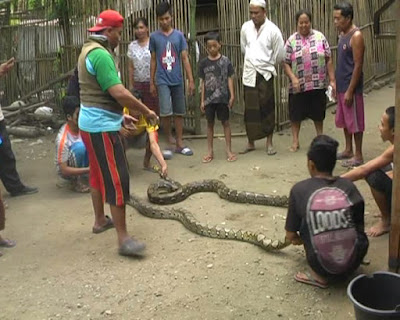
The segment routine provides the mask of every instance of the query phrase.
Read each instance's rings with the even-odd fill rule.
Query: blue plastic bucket
[[[400,319],[400,275],[395,273],[380,271],[381,272],[376,272],[371,275],[359,275],[350,282],[347,289],[347,293],[354,306],[356,319],[359,320],[379,320],[388,319],[392,320],[396,319]]]

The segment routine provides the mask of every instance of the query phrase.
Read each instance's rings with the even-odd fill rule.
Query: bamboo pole
[[[196,134],[200,134],[201,130],[201,123],[200,118],[201,116],[199,107],[200,105],[200,97],[199,93],[197,89],[199,86],[199,78],[197,75],[198,71],[198,67],[196,51],[196,33],[197,35],[196,26],[196,0],[190,0],[189,4],[190,12],[190,22],[189,20],[190,25],[189,30],[190,28],[190,36],[189,43],[191,46],[191,54],[192,70],[195,81],[195,94],[193,104],[194,102],[194,109],[195,119],[194,128]]]
[[[394,166],[393,183],[392,202],[391,223],[391,227],[389,245],[389,269],[394,272],[399,272],[400,264],[400,197],[398,196],[400,193],[400,18],[397,21],[397,56],[396,93],[395,131],[394,152]],[[400,17],[400,0],[397,0],[397,16]]]

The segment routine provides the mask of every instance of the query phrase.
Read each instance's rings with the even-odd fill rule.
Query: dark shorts
[[[387,171],[391,171],[392,169],[390,165],[390,168],[388,167],[375,171],[370,174],[366,177],[366,181],[371,188],[374,189],[379,192],[384,194],[389,211],[390,214],[391,212],[392,190],[392,180],[386,173]]]
[[[129,191],[129,174],[125,151],[123,142],[119,132],[112,132],[90,133],[81,130],[80,133],[88,153],[90,170],[89,175],[90,186],[95,189],[101,192],[103,200],[110,205],[123,206],[128,201],[130,196]]]
[[[322,121],[325,119],[325,115],[327,98],[324,89],[318,89],[295,94],[289,94],[289,115],[290,121],[295,122],[299,122],[304,120],[308,118],[314,121]]]
[[[217,114],[217,119],[222,122],[228,121],[229,119],[229,109],[227,105],[222,103],[218,103],[220,104],[210,104],[205,107],[205,112],[207,121],[210,122],[214,122],[215,118],[215,114]]]

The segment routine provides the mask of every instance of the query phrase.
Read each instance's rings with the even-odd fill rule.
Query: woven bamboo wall
[[[155,15],[155,6],[163,0],[64,0],[64,7],[54,7],[51,0],[43,0],[49,4],[35,10],[27,10],[27,0],[20,2],[8,18],[4,5],[0,7],[0,61],[5,61],[9,56],[17,57],[17,66],[6,79],[0,83],[0,102],[6,103],[14,100],[49,82],[74,67],[82,44],[87,36],[87,28],[95,24],[96,17],[100,11],[110,8],[120,11],[126,19],[122,40],[119,50],[119,64],[123,81],[127,82],[128,65],[126,53],[128,45],[134,38],[132,25],[135,18],[144,16],[148,19],[151,32],[157,28],[157,21]],[[199,0],[196,17],[196,27],[199,32],[197,39],[203,56],[206,54],[204,44],[204,33],[209,30],[220,30],[223,43],[223,53],[231,59],[236,71],[236,83],[237,101],[233,111],[237,113],[244,113],[243,90],[241,79],[243,64],[243,57],[240,51],[240,30],[243,23],[249,19],[247,0]],[[355,10],[355,23],[362,28],[366,44],[364,71],[367,84],[379,77],[395,71],[395,39],[377,39],[373,37],[372,23],[373,13],[384,4],[387,0],[358,0],[353,2]],[[335,54],[338,34],[333,24],[333,12],[334,0],[268,0],[268,17],[280,28],[285,39],[296,30],[295,11],[304,8],[311,10],[313,17],[313,27],[325,34]],[[280,69],[275,85],[277,104],[276,123],[278,128],[288,121],[287,93],[288,81]],[[187,34],[189,29],[190,0],[172,0],[174,26]],[[395,10],[389,10],[384,15],[381,23],[383,32],[395,32]],[[57,94],[61,94],[64,84],[53,87]],[[192,103],[189,112],[191,118],[194,114],[193,108],[197,107]]]
[[[375,39],[373,35],[373,14],[387,1],[383,0],[360,0],[352,2],[355,13],[354,21],[362,30],[365,40],[366,50],[364,64],[365,81],[367,85],[379,77],[389,74],[395,70],[395,39]],[[323,32],[331,46],[334,58],[336,60],[338,33],[333,22],[333,8],[336,0],[268,0],[268,16],[281,30],[285,41],[296,29],[295,13],[301,9],[307,9],[311,11],[313,19],[313,28]],[[243,66],[243,57],[240,52],[240,26],[249,19],[248,10],[248,2],[240,0],[219,0],[220,25],[221,33],[224,44],[224,52],[231,60],[237,73],[236,85],[238,92],[238,104],[234,107],[237,113],[244,113],[243,93],[241,77]],[[288,80],[279,67],[279,75],[275,81],[276,100],[277,100],[276,124],[278,128],[288,122],[288,107],[287,103],[288,91]],[[395,14],[393,10],[388,10],[384,15],[381,23],[383,32],[395,32]]]

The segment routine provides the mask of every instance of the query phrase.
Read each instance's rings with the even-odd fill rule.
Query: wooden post
[[[400,194],[400,0],[397,0],[397,8],[393,8],[397,11],[397,22],[396,26],[397,30],[397,55],[396,60],[397,60],[396,83],[396,104],[395,119],[394,162],[393,188],[392,197],[391,227],[389,245],[389,269],[394,272],[399,272],[400,264],[400,197],[396,196]]]
[[[189,43],[191,47],[190,49],[191,55],[191,63],[193,75],[195,83],[195,92],[193,101],[194,105],[195,127],[195,134],[201,134],[201,123],[200,118],[201,116],[199,107],[200,105],[200,96],[198,91],[199,85],[199,79],[197,75],[198,71],[198,67],[197,58],[196,51],[197,53],[196,46],[197,33],[196,26],[196,12],[197,0],[190,0],[189,5],[190,3],[190,19],[189,24],[190,36]]]

